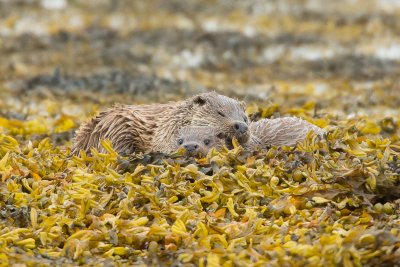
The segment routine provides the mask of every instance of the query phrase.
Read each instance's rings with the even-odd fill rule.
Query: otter
[[[250,122],[249,127],[250,137],[248,141],[242,145],[245,150],[249,151],[253,151],[257,149],[267,149],[271,146],[294,146],[299,142],[303,141],[309,132],[312,131],[316,134],[322,137],[325,133],[324,130],[315,125],[296,117],[282,117],[284,118],[268,119],[264,119],[254,122]],[[182,147],[186,148],[186,154],[191,155],[193,150],[194,151],[200,150],[203,155],[207,154],[211,147],[215,147],[219,149],[228,144],[224,143],[224,136],[223,132],[219,132],[213,127],[208,126],[202,127],[197,127],[187,126],[181,130],[174,142],[177,148]],[[210,140],[211,145],[205,146],[201,144],[206,140]],[[190,146],[186,147],[184,146],[189,144]]]
[[[168,152],[172,152],[180,148],[185,148],[185,154],[191,156],[205,156],[211,148],[216,147],[214,148],[219,149],[223,147],[225,143],[225,134],[217,129],[216,127],[206,126],[185,126],[179,130],[174,143],[171,146],[171,150]]]
[[[105,151],[100,143],[101,139],[109,139],[116,151],[120,154],[126,155],[135,152],[161,152],[170,151],[170,146],[176,138],[176,135],[179,129],[187,125],[198,126],[210,126],[215,127],[226,134],[228,138],[236,138],[241,143],[245,143],[249,140],[248,122],[248,118],[245,112],[245,106],[243,102],[221,95],[215,92],[209,92],[197,95],[182,101],[172,102],[165,104],[137,105],[118,105],[102,112],[80,127],[77,132],[73,142],[72,153],[77,155],[81,149],[89,153],[92,147],[101,152]]]
[[[281,117],[283,118],[269,119],[263,119],[249,124],[250,137],[248,142],[244,144],[244,148],[252,150],[258,147],[258,148],[265,149],[271,146],[295,146],[299,142],[303,141],[309,132],[312,131],[317,135],[321,136],[325,135],[325,131],[319,127],[297,117]]]

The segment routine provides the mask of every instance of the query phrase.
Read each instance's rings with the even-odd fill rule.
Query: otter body
[[[248,122],[248,118],[244,110],[244,106],[241,102],[214,92],[210,92],[197,95],[186,100],[164,104],[140,105],[123,105],[114,107],[101,113],[79,128],[75,137],[72,152],[77,155],[81,149],[89,153],[92,146],[103,153],[104,149],[99,142],[103,139],[109,139],[113,145],[114,149],[121,154],[129,154],[135,152],[171,152],[179,129],[187,125],[198,126],[209,126],[214,127],[224,132],[230,138],[236,137],[240,143],[245,143],[249,140]]]
[[[250,138],[248,142],[244,144],[244,147],[253,150],[256,148],[266,149],[270,146],[295,146],[299,142],[303,141],[309,132],[312,131],[321,137],[326,132],[319,127],[297,117],[282,117],[284,118],[268,119],[263,119],[249,124]]]
[[[250,137],[248,141],[242,145],[246,150],[253,151],[259,148],[262,149],[266,149],[271,146],[294,146],[299,142],[303,141],[309,132],[312,131],[319,136],[323,136],[325,132],[324,130],[300,118],[292,117],[283,117],[285,118],[269,119],[263,119],[249,124],[249,129]],[[203,155],[208,153],[211,147],[221,148],[225,143],[222,141],[224,137],[223,132],[219,132],[213,127],[208,126],[202,127],[194,127],[188,126],[180,132],[175,141],[177,148],[182,147],[186,148],[187,154],[193,154],[192,150],[199,150]],[[211,140],[212,146],[207,146],[201,145],[205,140]],[[184,146],[189,144],[193,145],[188,147]],[[182,142],[179,147],[179,142]]]

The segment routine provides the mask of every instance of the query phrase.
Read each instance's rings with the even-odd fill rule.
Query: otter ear
[[[219,133],[215,136],[220,139],[225,139],[226,135],[222,132]]]
[[[197,96],[195,96],[193,100],[194,103],[199,105],[202,106],[206,103],[206,100],[203,96],[199,95]]]

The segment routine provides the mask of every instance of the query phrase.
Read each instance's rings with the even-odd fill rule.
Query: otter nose
[[[194,143],[192,143],[184,145],[184,147],[188,153],[191,153],[196,151],[199,147],[199,145]]]
[[[234,128],[235,132],[239,134],[243,134],[247,132],[248,128],[247,124],[246,124],[243,122],[235,122],[234,124]]]

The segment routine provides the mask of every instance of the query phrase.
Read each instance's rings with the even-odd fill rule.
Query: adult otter
[[[133,152],[168,151],[171,143],[176,137],[177,131],[185,125],[202,126],[212,126],[224,132],[230,138],[236,137],[240,143],[244,143],[248,141],[249,137],[248,126],[248,118],[245,113],[244,106],[241,102],[214,92],[210,92],[197,95],[186,100],[164,104],[140,105],[124,105],[116,106],[101,113],[80,127],[75,137],[72,152],[77,155],[81,149],[89,153],[91,146],[100,151],[104,151],[100,143],[100,139],[109,139],[112,143],[115,150],[121,154],[129,154]]]
[[[325,134],[324,130],[308,122],[296,117],[283,117],[285,118],[269,119],[263,119],[249,124],[250,139],[241,145],[247,150],[253,151],[258,148],[262,149],[266,149],[270,146],[294,146],[299,142],[304,140],[310,130],[321,137]],[[200,150],[203,155],[207,154],[211,147],[221,148],[224,144],[221,138],[224,138],[223,133],[219,132],[213,127],[208,126],[202,127],[196,127],[188,126],[181,130],[174,143],[176,145],[176,149],[180,147],[185,147],[188,154],[193,154],[192,151]],[[203,146],[199,146],[205,140],[212,140],[209,142],[215,145]],[[184,146],[188,144],[192,145],[188,147]],[[197,148],[193,146],[197,144]]]

